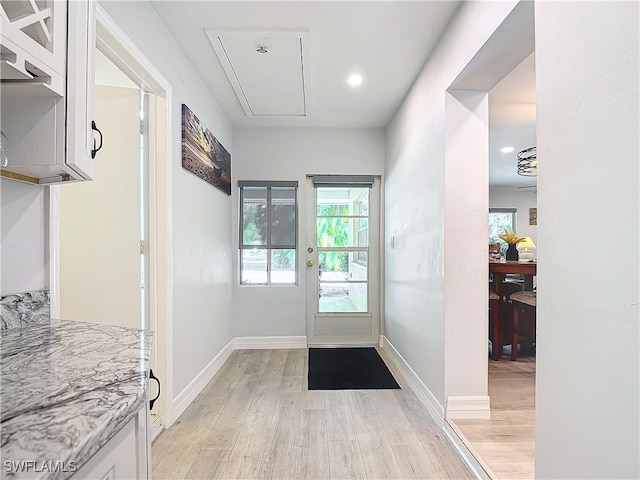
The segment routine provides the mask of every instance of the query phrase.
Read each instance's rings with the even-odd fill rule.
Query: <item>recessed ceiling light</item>
[[[506,147],[504,147],[499,150],[503,153],[510,153],[514,151],[514,147],[510,146]]]
[[[363,79],[362,75],[358,74],[352,74],[348,77],[347,82],[351,87],[356,87],[362,84],[363,80]]]

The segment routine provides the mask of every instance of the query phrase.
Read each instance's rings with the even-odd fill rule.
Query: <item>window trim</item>
[[[238,225],[239,233],[238,255],[239,275],[238,282],[240,286],[273,287],[287,287],[299,285],[298,251],[299,237],[299,190],[297,181],[238,181],[239,199]],[[294,215],[295,219],[294,230],[294,245],[275,245],[271,244],[271,226],[272,188],[294,188]],[[244,187],[250,187],[266,188],[266,207],[266,243],[263,245],[244,245]],[[267,279],[267,283],[247,283],[243,282],[243,258],[242,254],[244,250],[267,250],[267,263],[266,267]],[[272,250],[294,250],[295,254],[294,263],[294,274],[295,278],[294,282],[288,283],[272,283],[271,279],[272,267]]]

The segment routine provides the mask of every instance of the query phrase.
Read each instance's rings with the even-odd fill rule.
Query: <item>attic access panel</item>
[[[207,35],[246,115],[250,117],[257,116],[307,116],[305,63],[307,35],[303,32],[237,32],[206,30]]]

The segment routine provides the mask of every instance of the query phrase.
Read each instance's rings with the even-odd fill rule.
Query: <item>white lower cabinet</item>
[[[143,408],[110,440],[83,465],[70,479],[75,480],[127,480],[150,479],[149,460],[150,451],[148,421],[148,408]]]

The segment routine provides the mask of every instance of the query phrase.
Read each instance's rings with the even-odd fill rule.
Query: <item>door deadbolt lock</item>
[[[312,267],[314,264],[312,260],[308,260],[307,262],[307,266],[310,267]]]
[[[313,252],[313,248],[312,247],[308,247],[308,250],[307,248],[308,253],[312,253]]]

